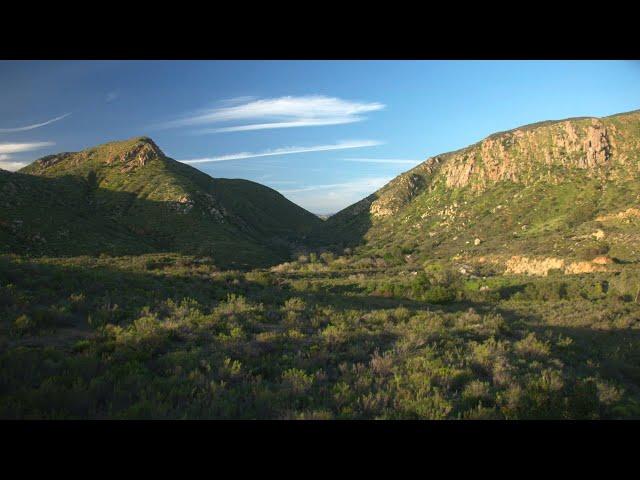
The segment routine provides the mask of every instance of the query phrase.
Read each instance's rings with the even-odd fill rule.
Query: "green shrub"
[[[611,292],[621,296],[628,301],[636,301],[640,300],[640,272],[627,269],[611,279],[609,284]]]
[[[455,290],[439,285],[435,285],[422,294],[422,300],[428,303],[437,304],[443,304],[451,302],[456,299],[456,295]]]

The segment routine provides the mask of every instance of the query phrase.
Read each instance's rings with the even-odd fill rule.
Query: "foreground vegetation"
[[[270,270],[220,271],[206,258],[158,254],[122,257],[27,258],[9,255],[0,257],[0,418],[110,418],[443,419],[640,418],[640,306],[637,302],[639,278],[628,264],[614,272],[538,277],[494,275],[490,272],[463,273],[447,264],[433,263],[414,270],[386,265],[384,260],[326,254],[309,255]]]

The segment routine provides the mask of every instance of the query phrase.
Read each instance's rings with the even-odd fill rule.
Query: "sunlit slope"
[[[385,256],[398,262],[443,258],[477,258],[486,255],[515,255],[519,254],[570,257],[588,257],[605,252],[622,260],[640,259],[639,211],[640,189],[640,110],[602,118],[582,118],[542,122],[495,134],[467,148],[433,157],[397,177],[377,192],[331,217],[321,227],[318,236],[328,243],[339,247],[359,245],[359,253]]]

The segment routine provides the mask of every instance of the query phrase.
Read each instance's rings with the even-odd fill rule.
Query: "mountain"
[[[519,255],[557,259],[560,266],[565,259],[590,260],[606,254],[621,261],[639,260],[640,221],[640,110],[601,118],[584,117],[537,123],[494,134],[477,143],[463,149],[435,156],[397,177],[375,193],[330,217],[319,228],[317,236],[335,247],[358,246],[360,255],[378,255],[400,263],[422,262],[431,259],[490,262],[509,268],[509,262]]]
[[[289,201],[276,191],[251,181],[214,178],[192,167],[168,158],[150,138],[138,137],[126,141],[112,142],[75,153],[63,153],[43,157],[15,173],[0,171],[0,248],[10,252],[54,255],[137,254],[149,252],[178,252],[212,257],[217,265],[231,267],[270,265],[288,259],[291,247],[302,241],[322,221],[314,215]]]

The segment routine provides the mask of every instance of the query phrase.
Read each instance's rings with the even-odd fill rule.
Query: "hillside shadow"
[[[312,232],[310,240],[310,245],[317,248],[326,248],[339,254],[342,254],[345,248],[354,248],[366,242],[365,236],[372,225],[371,216],[368,212],[371,204],[376,199],[376,195],[371,195],[349,207],[333,215],[323,222]]]
[[[265,288],[240,274],[225,274],[215,275],[214,271],[195,262],[191,265],[184,265],[184,259],[158,255],[154,258],[142,257],[108,259],[108,266],[97,259],[83,258],[82,263],[54,264],[37,260],[17,260],[7,256],[0,256],[0,287],[9,286],[0,290],[0,311],[4,308],[10,321],[26,313],[40,330],[47,332],[67,331],[76,334],[86,334],[107,323],[126,325],[140,316],[146,307],[162,314],[163,305],[170,300],[177,305],[186,300],[195,302],[206,312],[231,295],[249,296]]]
[[[3,195],[2,215],[0,219],[0,240],[4,251],[32,256],[58,256],[105,255],[116,256],[166,252],[213,257],[220,266],[227,268],[250,268],[271,266],[289,259],[289,244],[296,239],[293,231],[290,238],[269,238],[259,231],[248,228],[242,219],[231,216],[220,218],[206,211],[203,206],[190,204],[188,200],[172,202],[164,202],[139,198],[137,192],[124,192],[100,187],[93,171],[85,178],[71,175],[51,178],[25,174],[4,172],[0,177],[0,191]]]

